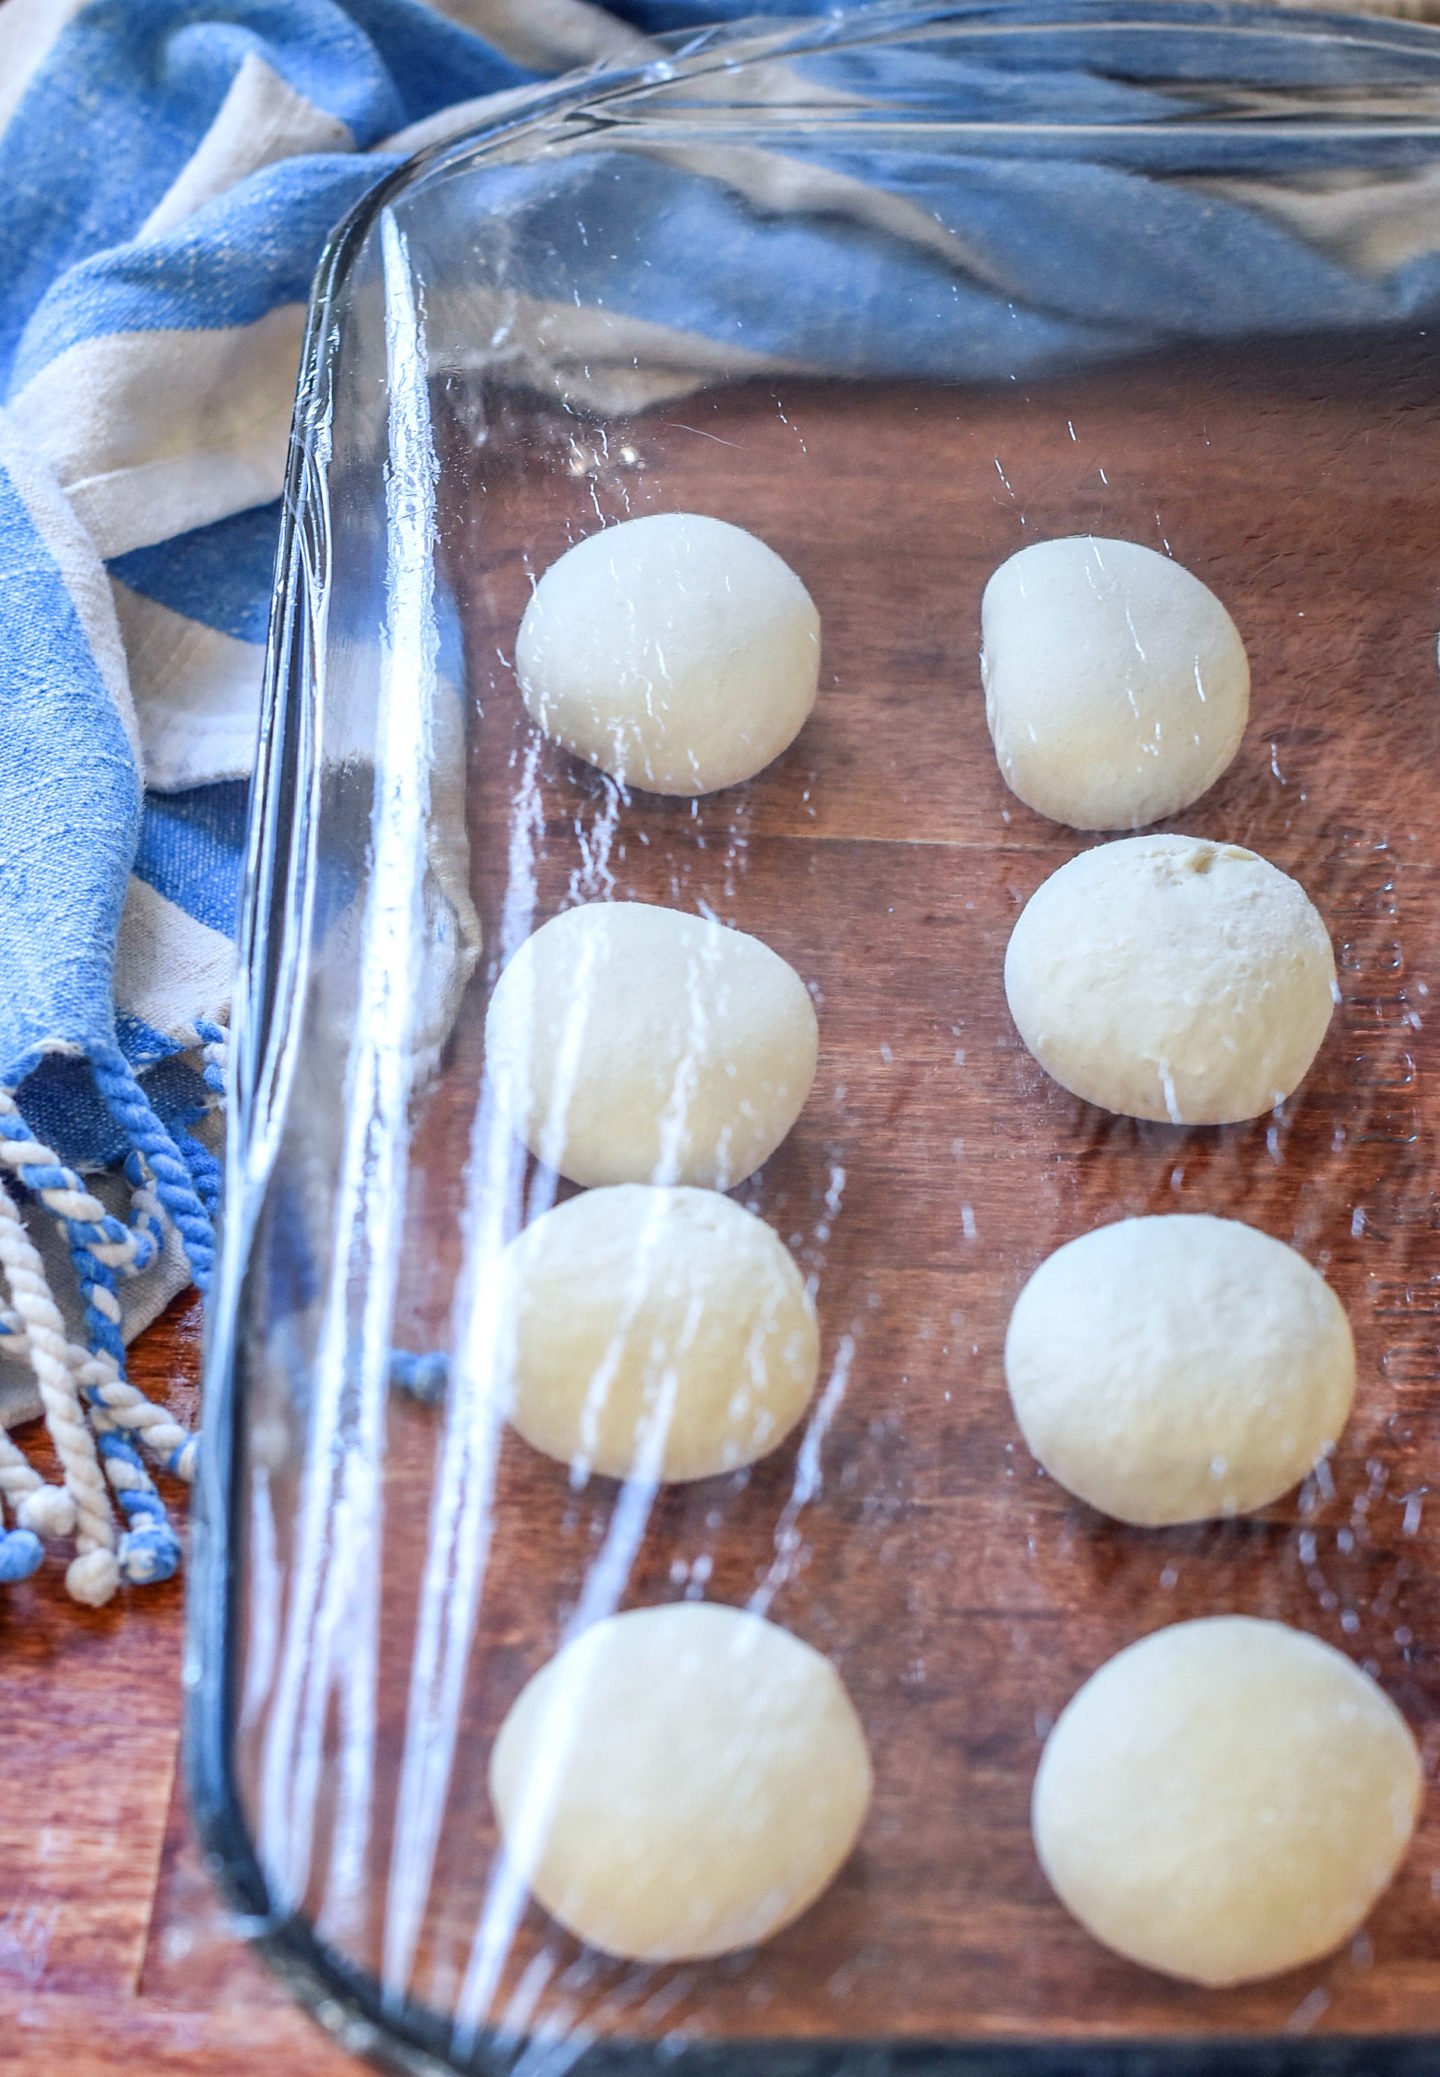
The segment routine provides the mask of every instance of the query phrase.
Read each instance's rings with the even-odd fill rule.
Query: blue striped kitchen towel
[[[218,1182],[214,1125],[281,479],[308,284],[327,232],[369,185],[430,133],[445,110],[458,127],[502,96],[579,65],[631,61],[654,50],[644,23],[574,0],[79,0],[11,0],[0,8],[0,964],[0,1488],[0,1582],[33,1572],[46,1534],[76,1536],[66,1584],[78,1600],[104,1602],[121,1582],[169,1577],[179,1550],[153,1473],[192,1474],[194,1440],[126,1378],[125,1344],[189,1279],[207,1280]],[[8,1429],[42,1411],[57,1449],[62,1482],[42,1484]]]
[[[66,1585],[83,1602],[174,1572],[179,1550],[156,1477],[193,1475],[194,1439],[126,1377],[126,1341],[188,1280],[207,1281],[218,1187],[216,1120],[242,843],[289,418],[308,284],[328,230],[403,155],[575,65],[665,64],[703,20],[796,10],[747,0],[256,0],[2,0],[0,16],[0,1363],[0,1582],[32,1573],[47,1536],[76,1538]],[[1440,314],[1433,149],[1371,181],[1346,164],[1332,128],[1317,125],[1305,178],[1267,184],[1242,122],[1199,163],[1185,75],[1217,10],[1181,0],[1117,68],[1105,25],[1136,2],[1075,6],[1094,39],[1031,37],[1023,66],[1005,47],[846,51],[841,34],[797,75],[829,98],[865,91],[1000,123],[1012,146],[956,184],[921,147],[878,168],[864,141],[749,157],[743,177],[708,178],[702,149],[627,166],[633,268],[606,276],[607,312],[665,325],[682,387],[716,365],[716,330],[743,298],[750,366],[991,375],[1182,338],[1426,321]],[[1411,62],[1417,91],[1436,92],[1440,39],[1399,26],[1383,49],[1363,37],[1255,38],[1237,98],[1389,84]],[[544,214],[601,205],[551,169],[496,168],[494,198],[544,255]],[[43,1412],[61,1471],[42,1483],[9,1429]],[[1042,0],[971,0],[970,18],[1045,21]],[[1105,141],[1143,126],[1147,151],[1120,164]],[[586,347],[582,284],[565,284],[564,308]],[[897,22],[941,12],[882,0]],[[626,405],[637,403],[629,362],[614,372]],[[708,283],[686,262],[705,251]]]

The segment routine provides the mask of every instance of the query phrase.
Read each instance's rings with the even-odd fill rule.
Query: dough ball
[[[1248,717],[1250,678],[1244,645],[1227,611],[1205,585],[1167,556],[1131,542],[1075,537],[1037,543],[1012,556],[991,576],[982,601],[982,672],[989,728],[1005,782],[1028,806],[1057,821],[1082,829],[1132,829],[1170,815],[1201,797],[1228,767],[1241,741]]]
[[[1357,1929],[1390,1881],[1406,1849],[1417,1815],[1422,1779],[1415,1743],[1401,1715],[1374,1682],[1336,1650],[1283,1624],[1231,1616],[1182,1623],[1151,1634],[1102,1666],[1064,1709],[1045,1747],[1035,1785],[1031,1817],[1038,1857],[1059,1898],[1095,1938],[1136,1963],[1215,1988],[1278,1974],[1325,1956]]]
[[[487,1062],[498,1100],[536,1157],[582,1185],[679,1182],[727,1190],[757,1169],[783,1140],[804,1106],[817,1068],[818,1026],[809,994],[794,969],[759,940],[714,922],[659,906],[610,902],[578,907],[553,918],[522,945],[496,985],[486,1021]]]
[[[792,743],[812,709],[819,677],[819,616],[804,586],[785,562],[758,538],[721,520],[690,514],[661,514],[611,526],[576,543],[544,574],[522,619],[516,646],[516,669],[527,710],[545,732],[587,761],[638,790],[691,797],[727,787],[758,773]]]
[[[1075,856],[1040,886],[1018,919],[1005,956],[1005,987],[1012,1015],[1027,1048],[1055,1079],[1077,1096],[1116,1113],[1176,1124],[1221,1124],[1267,1113],[1298,1086],[1324,1039],[1336,998],[1334,959],[1324,923],[1299,884],[1249,850],[1178,835],[1153,835],[1106,844]]]
[[[1017,1419],[1031,1452],[1059,1484],[1104,1513],[1141,1527],[1178,1524],[1262,1508],[1297,1484],[1334,1443],[1348,1415],[1356,1382],[1353,1342],[1344,1310],[1325,1280],[1292,1248],[1237,1220],[1179,1214],[1127,1219],[1098,1228],[1061,1247],[1036,1270],[1014,1307],[1005,1347],[1006,1376]]]
[[[752,1614],[714,1604],[686,1603],[635,1611],[601,1622],[563,1649],[524,1689],[503,1724],[492,1758],[489,1781],[505,1844],[536,1897],[571,1933],[606,1953],[648,1962],[708,1957],[763,1941],[798,1916],[822,1893],[852,1849],[870,1801],[871,1773],[864,1733],[829,1660],[794,1636]]]
[[[511,1244],[502,1263],[502,1300],[511,1350],[509,1419],[527,1442],[558,1460],[615,1478],[639,1475],[677,1481],[704,1478],[751,1463],[777,1446],[800,1418],[812,1394],[818,1370],[818,1334],[813,1304],[790,1252],[766,1223],[715,1191],[617,1186],[590,1191],[544,1214]]]

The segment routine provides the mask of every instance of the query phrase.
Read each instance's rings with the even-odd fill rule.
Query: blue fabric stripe
[[[599,306],[833,373],[990,380],[1166,342],[1393,323],[1440,306],[1440,253],[1418,259],[1391,278],[1361,275],[1307,246],[1258,210],[1116,165],[925,151],[887,154],[885,185],[957,235],[954,260],[827,211],[768,214],[732,190],[655,159],[599,147],[580,158],[495,168],[478,189],[487,210],[510,227],[514,289],[545,301]],[[865,146],[816,146],[791,138],[788,155],[860,181],[874,173]],[[578,246],[572,229],[578,218],[591,234]]]
[[[183,90],[172,100],[126,86],[115,34],[129,0],[98,0],[64,30],[0,139],[0,193],[6,197],[0,224],[0,395],[21,328],[52,282],[74,264],[132,234],[186,164],[214,106],[198,107]],[[135,84],[148,88],[154,73],[147,64]],[[216,107],[224,88],[211,88],[211,100]],[[57,136],[66,139],[63,152],[53,149]]]
[[[61,276],[42,300],[26,328],[15,357],[11,383],[17,392],[38,370],[75,344],[114,333],[156,330],[210,330],[251,323],[281,304],[305,300],[322,242],[334,224],[393,162],[386,157],[318,156],[283,162],[257,173],[236,192],[218,197],[165,237],[123,247],[82,262]]]
[[[70,1166],[90,1170],[119,1165],[129,1151],[124,1132],[104,1104],[87,1063],[73,1057],[51,1056],[40,1063],[25,1084],[22,1100],[26,1123],[42,1143],[58,1148]],[[193,1124],[209,1106],[202,1076],[176,1055],[173,1042],[166,1042],[163,1056],[153,1056],[145,1080],[146,1094],[167,1128],[175,1133]]]
[[[240,780],[147,797],[134,868],[136,875],[195,919],[226,936],[234,936],[245,835],[248,782]]]
[[[218,0],[198,10],[193,0],[94,0],[59,36],[0,141],[0,282],[0,388],[4,387],[19,334],[51,283],[71,267],[132,237],[187,163],[218,111],[245,56],[253,51],[306,97],[346,122],[363,149],[409,118],[380,54],[346,8],[327,0]],[[426,9],[412,5],[410,40],[423,36]],[[449,35],[434,39],[436,58],[448,47]]]
[[[189,619],[245,642],[263,643],[266,638],[274,561],[281,507],[278,500],[166,541],[113,559],[106,567],[137,593]]]
[[[6,763],[0,847],[0,1084],[22,1081],[39,1045],[57,1040],[86,1047],[106,1040],[112,1030],[111,965],[127,881],[123,869],[134,847],[140,816],[140,787],[130,747],[56,562],[7,472],[0,465],[0,597],[5,615],[4,643],[0,650],[0,736]]]
[[[1108,71],[1133,80],[1216,80],[1217,65],[1230,71],[1237,86],[1289,85],[1327,81],[1350,86],[1366,83],[1413,84],[1412,61],[1434,64],[1437,45],[1430,24],[1388,20],[1367,49],[1353,36],[1336,35],[1337,10],[1294,8],[1280,24],[1276,10],[1252,11],[1226,25],[1244,27],[1244,44],[1232,35],[1222,55],[1217,52],[1213,32],[1217,13],[1202,0],[1167,0],[1160,22],[1127,20],[1127,7],[1108,0],[1066,0],[1065,21],[1057,26],[1052,0],[968,0],[951,24],[932,28],[925,45],[925,60],[940,59],[954,46],[993,65],[1039,74],[1073,68],[1078,46],[1092,79]],[[847,15],[863,12],[864,4],[803,7],[795,0],[646,0],[605,0],[604,11],[651,35],[682,38],[681,48],[692,50],[708,30],[743,17],[782,23],[814,19],[822,38],[827,23],[840,31]],[[1309,25],[1321,32],[1299,56],[1296,38]],[[1361,33],[1371,24],[1340,8],[1346,27]],[[1086,119],[1083,102],[1069,119]]]
[[[415,0],[214,0],[199,11],[194,0],[94,0],[60,37],[0,142],[0,280],[0,393],[14,389],[68,345],[112,331],[244,323],[281,301],[303,298],[324,233],[386,163],[305,159],[259,175],[175,237],[126,248],[207,131],[246,55],[258,55],[300,93],[347,124],[360,149],[453,102],[527,84],[537,76]],[[66,136],[65,154],[52,150],[56,135]]]

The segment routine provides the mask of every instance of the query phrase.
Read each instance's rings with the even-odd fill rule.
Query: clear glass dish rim
[[[499,158],[550,123],[600,118],[606,108],[641,97],[704,75],[829,49],[870,47],[925,28],[968,25],[1015,34],[1069,27],[1150,30],[1183,26],[1229,41],[1256,36],[1349,41],[1440,56],[1440,27],[1397,17],[1292,9],[1245,0],[883,0],[862,9],[780,22],[763,16],[661,39],[675,54],[637,66],[595,68],[529,89],[496,115],[424,147],[371,186],[326,238],[311,286],[288,453],[247,835],[231,1033],[224,1231],[204,1344],[204,1440],[193,1510],[184,1663],[186,1785],[203,1855],[242,1936],[255,1947],[300,2006],[351,2052],[424,2077],[462,2070],[476,2077],[503,2077],[527,2042],[484,2032],[460,2043],[448,2016],[415,2001],[388,2001],[373,1978],[326,1944],[300,1912],[277,1912],[239,1799],[232,1748],[239,1488],[233,1475],[242,1405],[235,1335],[247,1278],[249,1236],[268,1169],[268,1115],[283,1078],[287,1004],[299,996],[296,967],[318,806],[303,780],[314,720],[306,644],[315,541],[323,541],[337,307],[364,239],[383,208],[422,181],[467,163]],[[643,2077],[662,2068],[683,2077],[1156,2077],[1410,2077],[1435,2077],[1440,2033],[945,2041],[838,2037],[698,2040],[678,2047],[615,2037],[593,2044],[580,2065],[589,2077]],[[1187,117],[1187,134],[1314,135],[1313,125],[1250,115],[1240,124]],[[1350,137],[1440,136],[1440,122],[1385,122],[1339,115],[1334,124]],[[955,125],[968,131],[1030,127],[994,123]],[[903,110],[886,111],[898,129],[909,128]]]

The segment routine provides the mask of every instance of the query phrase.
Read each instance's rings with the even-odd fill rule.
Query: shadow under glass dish
[[[1209,7],[907,8],[667,47],[648,71],[546,92],[497,126],[425,153],[342,226],[320,271],[302,372],[253,831],[222,1285],[212,1340],[191,1650],[192,1775],[203,1832],[232,1892],[302,1996],[358,2047],[470,2070],[647,2064],[787,2071],[1046,2067],[1179,2069],[1352,2070],[1430,2071],[1440,2048],[1436,1810],[1364,1934],[1329,1962],[1274,1982],[1208,1995],[1136,1970],[1093,1945],[1050,1896],[1030,1848],[1028,1797],[1046,1728],[1105,1657],[1165,1622],[1230,1611],[1292,1621],[1374,1670],[1423,1739],[1437,1717],[1437,1229],[1430,989],[1440,985],[1437,614],[1440,37],[1410,26]],[[795,1131],[737,1198],[769,1221],[817,1285],[821,1382],[803,1430],[752,1469],[683,1488],[573,1481],[495,1419],[486,1364],[495,1254],[568,1187],[526,1159],[488,1091],[481,1039],[495,974],[532,930],[570,904],[616,898],[711,914],[770,943],[810,983],[822,1027],[819,1076]],[[1027,541],[1083,531],[1162,547],[1218,592],[1248,644],[1255,700],[1238,759],[1179,827],[1252,847],[1301,880],[1332,930],[1344,999],[1312,1074],[1275,1116],[1211,1131],[1138,1124],[1087,1108],[1044,1079],[1005,1013],[1001,960],[1019,906],[1084,840],[1025,810],[995,770],[974,653],[985,578]],[[832,1658],[867,1727],[877,1795],[858,1851],[817,1906],[765,1948],[706,1964],[642,1970],[586,1953],[527,1901],[498,1853],[485,1772],[499,1722],[529,1676],[597,1616],[690,1596],[755,1608]],[[1240,1216],[1300,1248],[1346,1302],[1360,1351],[1358,1404],[1333,1461],[1288,1500],[1245,1520],[1146,1534],[1101,1521],[1039,1477],[1012,1424],[1000,1358],[1010,1305],[1046,1252],[1106,1219],[1170,1209]],[[797,743],[752,782],[693,802],[623,792],[537,735],[513,683],[514,636],[534,581],[575,539],[627,517],[674,509],[709,513],[757,532],[798,572],[822,613],[821,694]],[[398,1385],[393,1353],[429,1360],[430,1401]]]

